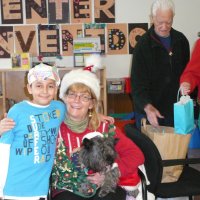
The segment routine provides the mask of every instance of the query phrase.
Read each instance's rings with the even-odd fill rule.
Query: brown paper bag
[[[188,152],[188,147],[190,140],[191,134],[181,135],[183,134],[176,134],[173,127],[160,126],[156,128],[151,125],[147,125],[146,123],[146,119],[143,119],[142,122],[141,131],[146,135],[154,142],[158,149],[163,160],[172,159],[182,159],[186,158],[187,150]],[[174,166],[164,167],[163,170],[162,182],[173,182],[177,181],[182,171],[183,167],[182,165],[177,165],[179,166]]]

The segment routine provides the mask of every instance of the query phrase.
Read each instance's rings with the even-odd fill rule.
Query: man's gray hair
[[[157,15],[156,14],[156,13],[158,9],[163,10],[171,10],[173,13],[173,17],[175,14],[175,6],[172,0],[155,0],[152,5],[151,10],[151,15],[152,17]]]

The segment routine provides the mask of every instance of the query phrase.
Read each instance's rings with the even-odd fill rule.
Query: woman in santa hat
[[[144,156],[140,149],[117,128],[115,127],[110,131],[109,123],[100,122],[97,112],[97,104],[100,98],[100,82],[94,72],[97,67],[91,63],[87,63],[86,66],[91,66],[83,69],[76,69],[71,71],[64,76],[61,84],[59,97],[64,101],[67,106],[67,112],[66,117],[60,128],[60,132],[58,140],[58,145],[55,163],[52,174],[53,198],[55,200],[65,200],[94,199],[111,200],[116,199],[121,200],[125,200],[127,195],[127,189],[128,187],[136,198],[138,194],[138,187],[140,184],[140,178],[138,174],[138,166],[144,164]],[[115,147],[118,156],[112,167],[116,167],[118,170],[120,175],[115,192],[111,192],[105,196],[100,198],[98,194],[101,186],[104,182],[105,178],[105,174],[98,172],[90,174],[84,177],[83,173],[81,171],[78,160],[78,153],[80,149],[83,138],[89,136],[88,138],[94,137],[105,134],[109,135],[110,132],[113,132],[111,137],[120,138]]]

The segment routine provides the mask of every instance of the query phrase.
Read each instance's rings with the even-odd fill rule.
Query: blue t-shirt
[[[0,143],[10,144],[10,157],[7,177],[3,192],[4,196],[30,197],[47,195],[48,191],[49,183],[49,179],[51,172],[54,159],[55,150],[56,146],[56,140],[60,124],[64,119],[66,108],[62,102],[58,101],[52,101],[49,106],[43,107],[39,107],[29,103],[26,101],[22,101],[11,108],[8,114],[8,117],[13,119],[16,123],[16,126],[12,130],[5,133],[0,139]]]

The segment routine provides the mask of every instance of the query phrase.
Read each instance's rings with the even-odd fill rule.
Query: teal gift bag
[[[195,125],[194,120],[194,109],[193,100],[189,97],[191,96],[185,95],[187,96],[181,96],[180,100],[176,103],[174,105],[174,128],[176,133],[181,134],[187,134],[192,132],[194,128]],[[179,94],[180,90],[179,90],[177,99],[179,96]]]

